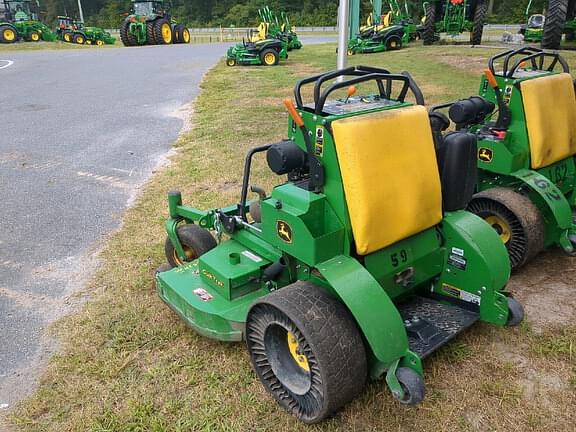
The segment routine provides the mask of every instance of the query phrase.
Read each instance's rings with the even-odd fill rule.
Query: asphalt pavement
[[[143,184],[177,138],[187,112],[183,109],[197,95],[203,74],[221,58],[229,44],[209,44],[114,48],[24,51],[0,51],[0,381],[0,414],[31,391],[45,361],[54,349],[53,341],[43,335],[47,325],[67,311],[75,300],[73,294],[81,290],[97,265],[97,254],[108,234],[120,226],[123,213],[134,197],[138,187]],[[335,37],[303,37],[304,44],[334,41]]]

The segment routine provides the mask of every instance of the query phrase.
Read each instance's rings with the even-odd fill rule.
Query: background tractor
[[[439,39],[440,33],[446,33],[452,36],[456,36],[465,31],[470,31],[470,42],[473,46],[481,44],[484,21],[486,14],[488,5],[487,0],[431,0],[423,3],[424,13],[423,23],[421,29],[422,37],[425,45],[430,45]]]
[[[66,42],[80,44],[95,45],[100,46],[106,44],[115,44],[116,39],[107,32],[101,28],[95,27],[85,27],[83,22],[75,20],[67,16],[58,16],[58,27],[56,31],[58,39]]]
[[[519,33],[524,36],[524,41],[529,42],[541,42],[542,40],[545,20],[545,16],[541,14],[534,14],[530,15],[532,0],[530,0],[526,8],[525,14],[528,18],[526,24],[522,24],[520,27]]]
[[[492,57],[481,81],[480,95],[435,108],[449,108],[449,115],[458,130],[469,130],[477,135],[479,177],[476,193],[468,208],[491,224],[507,247],[512,268],[519,268],[546,247],[559,246],[569,255],[576,255],[576,220],[573,213],[576,202],[576,105],[574,84],[565,60],[556,53],[525,47],[515,50],[510,50]],[[450,122],[438,118],[439,130],[448,126]]]
[[[574,40],[574,36],[576,29],[576,0],[549,0],[544,25],[542,37],[542,48],[553,49],[559,49],[562,39],[562,35],[566,34],[566,40]]]
[[[242,42],[236,44],[228,49],[226,63],[229,66],[244,65],[260,65],[271,66],[278,65],[281,59],[288,59],[287,46],[287,42],[283,40],[275,38],[271,38],[267,36],[266,27],[266,23],[261,23],[258,31],[248,30],[247,38],[243,38]]]
[[[159,297],[199,334],[222,341],[246,341],[253,367],[266,390],[287,410],[306,423],[317,423],[359,395],[367,378],[384,377],[395,398],[402,404],[414,405],[423,400],[425,392],[421,360],[479,320],[499,325],[517,325],[524,317],[520,304],[503,291],[511,272],[505,249],[496,232],[480,218],[464,210],[472,196],[477,172],[475,135],[457,131],[445,137],[436,152],[430,122],[420,90],[407,73],[392,74],[382,69],[355,66],[310,77],[297,83],[294,92],[296,107],[290,99],[284,101],[290,115],[287,140],[254,148],[246,155],[239,203],[205,211],[183,205],[180,192],[168,193],[169,218],[165,224],[168,235],[164,252],[172,269],[160,268],[155,275]],[[255,156],[265,154],[269,169],[282,178],[269,194],[251,183],[251,167]],[[249,189],[260,197],[248,202]],[[312,100],[304,101],[301,93],[314,95]],[[406,98],[415,99],[418,105],[410,104]]]
[[[54,41],[57,37],[49,28],[39,20],[39,4],[37,0],[3,0],[3,18],[0,18],[0,43],[12,43],[16,42],[20,39],[31,42],[37,42],[41,40],[48,41]]]
[[[180,43],[190,43],[190,34],[188,28],[182,24],[177,24],[170,14],[170,6],[168,2],[160,0],[152,1],[147,1],[133,0],[133,6],[132,13],[127,15],[120,28],[120,36],[124,46],[150,45]]]
[[[55,33],[58,39],[59,40],[70,43],[72,40],[72,35],[75,29],[75,25],[74,21],[71,17],[67,16],[58,16],[57,18],[58,22],[58,26]]]

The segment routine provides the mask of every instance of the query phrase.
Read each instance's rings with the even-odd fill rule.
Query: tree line
[[[257,10],[267,4],[272,10],[287,12],[293,25],[302,26],[332,26],[336,25],[338,1],[332,0],[172,0],[172,14],[178,21],[191,27],[235,27],[256,26],[259,21]],[[128,0],[84,0],[82,3],[86,24],[107,28],[118,28],[123,18],[122,14],[130,11],[132,1]],[[525,11],[529,0],[489,0],[491,12],[486,21],[496,23],[518,23],[526,21]],[[58,15],[68,14],[74,17],[79,17],[77,0],[40,0],[45,19],[49,23],[54,23]],[[409,10],[414,19],[418,20],[423,16],[422,0],[408,0]],[[548,0],[533,0],[530,13],[541,13]],[[370,0],[361,0],[361,21],[364,21],[371,10]],[[387,1],[383,0],[383,9],[387,9]]]

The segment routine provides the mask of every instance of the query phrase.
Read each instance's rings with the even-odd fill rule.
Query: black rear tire
[[[130,24],[128,20],[125,20],[122,24],[120,30],[120,36],[121,40],[125,47],[126,46],[136,46],[137,44],[137,40],[133,35],[129,33],[129,26]]]
[[[561,42],[568,11],[569,0],[549,0],[544,25],[541,46],[546,49],[559,49]]]
[[[209,231],[194,224],[186,224],[178,227],[177,232],[178,237],[188,258],[183,262],[178,256],[170,239],[167,237],[165,244],[165,253],[168,263],[174,267],[182,266],[187,262],[193,261],[216,246],[216,241]]]
[[[154,30],[153,34],[157,44],[164,45],[171,44],[173,41],[173,36],[172,27],[169,21],[163,18],[154,21]],[[166,39],[163,33],[164,29],[170,27],[170,36]]]
[[[86,41],[85,37],[81,34],[74,34],[73,39],[73,43],[78,44],[85,44],[86,42]]]
[[[270,66],[277,65],[279,62],[279,55],[277,51],[272,48],[268,48],[263,50],[260,54],[260,59],[262,64],[266,66]]]
[[[473,22],[473,27],[470,33],[470,41],[472,45],[480,45],[482,40],[484,22],[487,11],[488,5],[486,0],[478,0],[474,13]]]
[[[173,42],[174,44],[178,44],[182,43],[182,34],[183,26],[181,25],[176,25],[174,28],[173,35],[174,39]]]
[[[527,197],[507,188],[497,187],[475,194],[467,209],[485,220],[498,232],[508,251],[512,270],[519,268],[531,259],[544,248],[545,228],[542,216],[535,204]]]
[[[317,423],[356,397],[363,389],[367,375],[367,358],[361,335],[351,314],[343,304],[329,295],[322,289],[308,282],[297,282],[261,298],[249,311],[246,326],[246,340],[253,367],[263,385],[282,407],[305,423]]]
[[[158,43],[155,32],[155,28],[156,20],[151,20],[153,21],[147,21],[146,23],[147,39],[147,44],[150,45],[154,45],[158,44]]]
[[[436,36],[435,35],[435,29],[436,11],[434,3],[428,3],[426,10],[426,17],[422,32],[423,44],[426,45],[432,45],[435,41]]]
[[[0,43],[13,43],[17,42],[18,38],[18,36],[16,30],[11,26],[6,25],[2,25],[1,27],[0,25]]]
[[[391,37],[387,39],[385,43],[386,49],[387,51],[391,51],[398,50],[402,48],[402,41],[400,37],[396,36],[391,36]]]

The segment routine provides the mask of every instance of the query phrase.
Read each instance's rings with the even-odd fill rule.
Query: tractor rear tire
[[[79,34],[75,34],[73,37],[73,42],[76,44],[81,44],[81,45],[86,43],[86,40],[83,35]]]
[[[478,0],[474,13],[473,22],[473,27],[470,33],[470,43],[473,45],[480,45],[482,41],[484,22],[488,7],[487,0]]]
[[[425,21],[424,26],[422,33],[423,45],[431,45],[435,42],[436,38],[435,33],[436,8],[434,3],[428,3],[426,9]]]
[[[264,49],[260,54],[260,59],[262,64],[266,66],[273,66],[278,64],[279,62],[279,56],[278,52],[274,49],[270,48],[266,49]]]
[[[14,43],[18,40],[18,36],[16,31],[10,26],[6,25],[2,25],[4,26],[0,26],[0,43]]]
[[[125,47],[126,46],[136,46],[137,44],[137,40],[134,35],[130,34],[129,29],[129,25],[130,25],[129,21],[125,20],[122,24],[120,30],[120,36],[121,40]]]
[[[254,304],[248,314],[246,325],[246,341],[252,365],[264,387],[282,407],[302,421],[309,424],[319,422],[355,398],[363,390],[367,376],[367,358],[361,334],[352,315],[344,305],[317,286],[308,282],[297,282],[263,297]]]
[[[527,197],[507,188],[501,187],[497,187],[475,194],[467,209],[487,221],[499,234],[507,249],[512,270],[519,268],[544,249],[545,237],[545,227],[542,215],[534,203]]]
[[[178,255],[170,239],[167,237],[165,244],[165,253],[168,263],[174,267],[181,266],[196,259],[216,246],[216,241],[209,231],[194,224],[186,224],[178,227],[177,232],[178,237],[187,256],[186,261],[183,261]]]
[[[173,34],[172,27],[169,21],[165,19],[159,19],[155,21],[154,28],[154,37],[157,43],[162,45],[163,44],[167,45],[173,43]]]
[[[150,45],[154,45],[158,44],[158,40],[156,39],[155,30],[156,20],[152,20],[154,21],[149,21],[146,23],[147,37],[147,44]]]
[[[561,42],[569,4],[569,0],[549,0],[548,7],[545,19],[542,37],[541,47],[547,49],[559,49]]]
[[[72,41],[72,34],[69,32],[65,32],[62,37],[64,42],[71,43]]]

